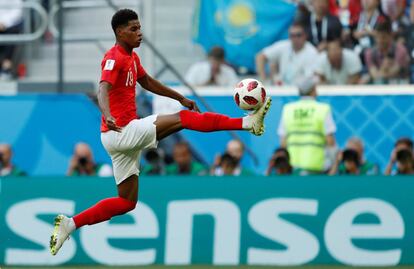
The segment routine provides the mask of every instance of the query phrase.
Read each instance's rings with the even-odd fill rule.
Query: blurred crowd
[[[302,147],[299,151],[292,150],[290,145],[283,146],[276,148],[268,161],[267,169],[258,174],[241,164],[245,153],[245,146],[240,140],[230,140],[223,151],[217,154],[212,164],[201,163],[195,159],[191,145],[184,141],[175,144],[171,153],[167,155],[162,148],[148,150],[144,154],[144,158],[140,171],[141,175],[150,176],[159,175],[163,176],[176,175],[203,176],[248,176],[261,175],[270,176],[293,175],[299,176],[318,175],[414,175],[414,145],[412,140],[406,136],[397,140],[390,155],[388,163],[384,171],[380,171],[378,165],[365,158],[364,145],[363,141],[356,137],[350,137],[343,149],[336,148],[332,157],[325,153],[322,159],[322,167],[316,168],[311,166],[317,158],[317,152],[311,152],[315,157],[300,161],[302,155],[306,154],[306,147]],[[114,175],[111,165],[107,163],[97,163],[94,159],[92,151],[88,144],[82,142],[75,144],[73,154],[69,161],[66,176],[87,176],[110,177]],[[10,144],[0,144],[0,177],[13,176],[27,176],[28,174],[13,163],[13,152]]]
[[[321,79],[321,83],[334,85],[353,84],[406,84],[414,81],[414,7],[413,0],[290,0],[296,3],[298,7],[293,21],[288,30],[288,39],[276,41],[256,53],[256,72],[258,77],[267,84],[282,85],[296,85],[298,78],[311,74],[317,74]],[[239,79],[237,73],[233,67],[225,61],[225,51],[219,47],[214,47],[208,52],[206,61],[199,62],[190,67],[185,77],[187,82],[195,86],[208,85],[233,86]],[[12,44],[0,44],[0,80],[9,80],[19,75],[18,64],[21,56],[16,45]],[[0,8],[0,35],[21,33],[24,28],[24,16],[22,8]],[[0,0],[0,4],[19,4],[24,0]],[[48,10],[49,6],[49,0],[41,0],[42,5]],[[44,40],[50,40],[50,32],[46,32]]]
[[[288,29],[289,35],[287,40],[277,41],[257,53],[256,58],[256,72],[261,81],[267,84],[280,85],[296,85],[301,77],[315,74],[319,76],[322,84],[336,85],[355,84],[407,84],[414,79],[414,4],[409,0],[295,0],[298,5],[297,13],[293,22]],[[238,74],[225,61],[224,49],[218,47],[213,47],[209,53],[206,61],[194,64],[188,71],[186,76],[187,82],[195,86],[215,85],[224,86],[233,86]]]

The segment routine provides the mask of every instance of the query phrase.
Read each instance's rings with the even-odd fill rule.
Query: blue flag
[[[279,40],[286,39],[288,35],[288,29],[293,20],[296,9],[296,6],[288,0],[199,0],[194,19],[193,30],[193,38],[195,42],[200,44],[208,52],[212,46],[220,46],[224,48],[226,53],[226,60],[231,64],[239,68],[247,68],[250,72],[255,72],[255,54],[265,47]]]

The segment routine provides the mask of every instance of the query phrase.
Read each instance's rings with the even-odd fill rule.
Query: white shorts
[[[114,175],[117,186],[124,180],[132,175],[139,175],[139,165],[142,150],[150,148],[156,148],[158,143],[156,139],[156,127],[154,123],[157,119],[157,115],[152,115],[145,118],[132,120],[124,127],[120,133],[111,130],[106,132],[101,133],[101,140],[104,147],[112,159]]]

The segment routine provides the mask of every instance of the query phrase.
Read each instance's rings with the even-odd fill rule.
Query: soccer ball
[[[241,109],[246,110],[256,110],[262,106],[265,100],[266,96],[266,91],[261,82],[255,79],[248,78],[243,80],[238,83],[235,89],[234,98],[236,103]]]

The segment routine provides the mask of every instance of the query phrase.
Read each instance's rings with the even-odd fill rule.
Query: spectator
[[[360,74],[362,70],[362,64],[359,57],[356,53],[351,50],[342,47],[340,40],[328,41],[327,52],[322,53],[319,57],[319,60],[315,71],[319,76],[322,83],[334,85],[353,84],[357,84],[360,78]]]
[[[409,74],[409,68],[410,58],[406,49],[400,42],[394,42],[392,35],[391,25],[389,21],[385,21],[385,22],[378,24],[375,29],[375,38],[376,42],[375,47],[366,50],[365,55],[365,60],[372,82],[376,84],[408,82]]]
[[[397,175],[413,175],[414,173],[414,159],[413,152],[407,149],[403,149],[399,151],[398,151],[396,155],[397,167]]]
[[[364,147],[363,143],[359,138],[353,137],[348,140],[346,144],[344,152],[339,154],[337,160],[330,170],[330,175],[339,174],[350,174],[371,175],[375,175],[379,173],[378,166],[364,159]],[[356,169],[351,166],[357,166],[358,170],[358,173],[355,173]],[[357,159],[355,157],[354,151],[357,155]]]
[[[235,172],[238,166],[238,160],[232,156],[228,153],[224,153],[220,158],[220,170],[223,172],[219,175],[222,176],[234,176],[235,174]]]
[[[166,169],[166,174],[169,175],[207,175],[207,169],[200,163],[194,161],[192,156],[189,144],[185,142],[180,142],[175,145],[173,151],[173,157],[174,163],[167,166]]]
[[[154,149],[149,149],[145,154],[145,158],[147,162],[147,164],[141,169],[141,173],[145,175],[165,175],[165,164],[164,159],[165,155],[163,150],[160,148],[152,148]]]
[[[268,167],[265,174],[268,175],[272,175],[273,173],[276,175],[290,175],[293,173],[293,169],[291,165],[290,164],[290,159],[289,152],[284,148],[279,148],[277,149],[276,149],[269,162]]]
[[[21,32],[23,28],[23,24],[22,23],[23,19],[22,14],[22,8],[9,8],[0,8],[0,35],[7,34],[16,34]],[[6,44],[8,45],[0,45],[0,80],[10,80],[13,78],[12,71],[14,67],[13,64],[13,58],[15,49],[15,45]],[[0,0],[0,4],[20,4],[23,2],[20,0]]]
[[[225,63],[225,51],[220,47],[215,46],[211,49],[208,55],[208,60],[202,62],[196,63],[192,65],[186,75],[186,81],[190,84],[194,86],[206,86],[210,85],[225,86],[234,86],[238,82],[238,78],[236,73],[233,68]]]
[[[342,152],[339,152],[337,156],[336,162],[334,164],[331,168],[329,174],[333,175],[337,174],[338,166],[339,165],[340,165],[344,168],[339,171],[339,174],[354,175],[360,175],[361,173],[361,165],[358,153],[354,150],[350,149],[347,149]]]
[[[360,139],[356,137],[353,137],[349,139],[348,140],[346,144],[346,149],[350,149],[356,151],[358,154],[359,161],[361,165],[360,170],[361,170],[361,174],[366,175],[375,175],[379,173],[379,166],[365,159],[364,152],[364,145],[361,139]],[[340,166],[340,170],[342,169]]]
[[[410,138],[406,137],[402,137],[395,142],[394,148],[391,153],[390,159],[384,174],[387,175],[395,174],[397,172],[393,172],[393,170],[394,166],[397,161],[397,156],[398,152],[403,150],[407,150],[411,152],[411,154],[414,154],[414,146],[413,142]]]
[[[355,50],[358,54],[363,53],[364,50],[373,46],[374,42],[374,30],[378,23],[385,19],[380,8],[380,0],[362,0],[362,6],[363,10],[360,14],[356,25],[351,25],[351,28],[353,28],[353,36],[357,44]]]
[[[282,115],[278,130],[278,134],[281,140],[281,146],[286,147],[289,152],[290,158],[290,162],[294,169],[300,169],[300,174],[313,174],[324,173],[330,167],[334,160],[336,149],[336,144],[334,134],[336,130],[336,126],[333,120],[330,105],[316,101],[316,85],[318,81],[316,77],[303,78],[303,80],[298,86],[301,97],[299,101],[288,103],[283,108]]]
[[[256,69],[261,80],[265,81],[268,79],[265,66],[268,61],[277,68],[269,68],[271,72],[270,77],[271,83],[290,85],[295,85],[301,77],[311,74],[313,71],[312,67],[314,62],[315,57],[317,57],[317,51],[311,43],[307,42],[306,33],[303,24],[295,23],[289,27],[289,40],[279,41],[266,48],[256,56]]]
[[[381,6],[384,13],[391,20],[393,32],[398,33],[402,33],[406,27],[408,27],[409,23],[409,19],[405,15],[406,3],[407,5],[406,0],[381,0]]]
[[[234,174],[232,175],[239,176],[246,176],[253,175],[255,174],[251,171],[242,167],[241,165],[241,161],[243,157],[245,149],[244,145],[240,140],[234,139],[235,140],[230,140],[227,144],[225,153],[229,154],[231,156],[237,161],[237,165],[235,169],[234,170]],[[211,174],[220,176],[223,175],[223,171],[220,166],[221,162],[221,156],[217,157],[216,158],[214,164],[212,168]]]
[[[339,18],[333,15],[329,14],[329,0],[312,0],[312,4],[313,10],[308,18],[305,23],[308,35],[307,36],[309,41],[316,47],[318,51],[322,51],[326,49],[327,41],[337,39],[342,37],[342,26]]]
[[[113,175],[113,172],[111,166],[107,164],[99,164],[95,163],[91,149],[89,145],[85,143],[81,142],[75,145],[73,155],[71,159],[67,173],[68,176],[93,176],[108,177]]]
[[[362,9],[361,0],[349,0],[348,4],[349,18],[349,25],[351,26],[355,26],[359,23],[358,22]]]
[[[12,158],[13,154],[11,146],[8,144],[0,144],[0,175],[1,177],[8,176],[26,176],[26,173],[20,169],[12,163]]]
[[[410,15],[410,20],[411,24],[414,24],[414,4],[413,0],[411,0]]]

